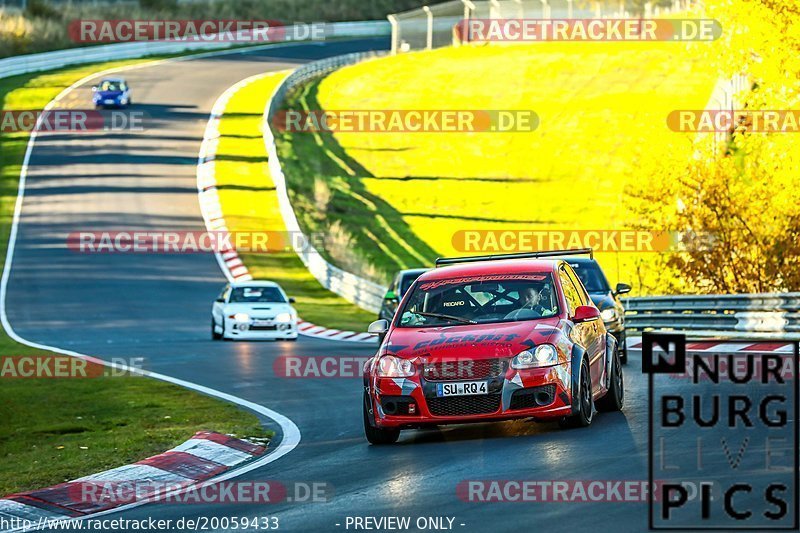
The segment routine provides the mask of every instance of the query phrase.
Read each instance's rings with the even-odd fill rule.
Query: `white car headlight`
[[[280,313],[276,315],[275,320],[277,322],[290,322],[292,321],[292,317],[291,313],[285,312],[284,313]]]
[[[601,311],[601,317],[604,322],[609,322],[614,321],[618,319],[618,314],[615,308],[609,308]]]
[[[377,376],[382,377],[396,378],[405,377],[410,377],[414,375],[414,364],[409,360],[399,358],[392,355],[385,355],[378,360],[377,371]]]
[[[526,350],[521,352],[511,360],[511,367],[515,369],[524,369],[551,366],[558,364],[558,353],[554,346],[549,344],[543,344],[538,346],[532,351]]]
[[[240,322],[249,322],[250,318],[249,314],[240,312],[233,315],[232,316],[235,321]]]

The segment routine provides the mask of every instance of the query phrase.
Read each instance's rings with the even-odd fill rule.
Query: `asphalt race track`
[[[239,480],[325,482],[334,488],[329,503],[284,502],[266,506],[152,504],[111,515],[126,518],[172,518],[208,516],[279,516],[281,531],[344,531],[347,516],[454,516],[454,530],[502,532],[554,527],[556,531],[614,527],[614,531],[639,531],[647,529],[647,503],[469,503],[456,497],[456,484],[468,479],[597,480],[647,480],[647,421],[646,382],[635,356],[625,369],[626,403],[623,413],[599,414],[590,429],[562,430],[556,425],[521,421],[405,432],[397,446],[370,447],[363,437],[361,410],[362,385],[360,379],[288,379],[274,376],[273,363],[280,354],[362,356],[372,353],[375,346],[301,337],[297,343],[211,342],[209,335],[210,305],[225,279],[213,255],[79,254],[65,248],[66,235],[77,230],[140,229],[204,230],[195,184],[196,160],[206,122],[215,99],[232,84],[258,73],[284,69],[308,60],[355,51],[386,48],[389,40],[368,40],[302,45],[158,64],[124,73],[134,90],[135,107],[152,115],[152,128],[139,134],[41,136],[33,149],[8,292],[7,313],[14,330],[27,340],[102,357],[144,357],[144,368],[226,392],[266,406],[290,418],[299,427],[303,440],[293,452]],[[91,81],[72,93],[73,104],[89,107]]]

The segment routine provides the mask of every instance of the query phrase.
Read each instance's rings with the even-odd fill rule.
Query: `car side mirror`
[[[380,319],[371,323],[368,327],[367,332],[373,334],[382,334],[388,331],[389,326],[389,322],[384,319]]]
[[[584,305],[576,307],[575,314],[572,319],[575,324],[580,323],[592,321],[600,319],[600,311],[596,307],[592,306]]]
[[[94,93],[95,92],[98,90],[98,86],[97,85],[93,85],[91,89]]]
[[[292,304],[296,302],[295,298],[291,297],[289,297],[288,300],[289,303]]]
[[[616,295],[625,294],[631,292],[632,288],[629,284],[621,283],[616,284],[615,293]]]
[[[389,290],[384,296],[384,300],[395,302],[397,302],[399,299],[397,295],[393,290]]]

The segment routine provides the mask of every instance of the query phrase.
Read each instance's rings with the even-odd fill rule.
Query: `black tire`
[[[298,337],[293,337],[295,338],[289,338],[283,339],[284,341],[289,342],[296,342],[298,339]]]
[[[624,379],[621,361],[621,357],[619,351],[617,351],[612,365],[609,390],[606,395],[599,399],[596,403],[597,410],[601,412],[612,412],[621,410],[624,404]]]
[[[628,361],[628,349],[626,339],[626,334],[623,332],[621,339],[620,345],[618,349],[620,356],[620,361],[622,365],[626,365]]]
[[[386,445],[395,443],[399,439],[400,430],[396,429],[386,429],[374,427],[370,421],[369,414],[367,410],[367,406],[370,400],[365,393],[362,404],[365,435],[369,443],[375,445]]]
[[[214,320],[212,316],[211,323],[211,336],[212,340],[218,340],[222,339],[222,335],[221,333],[217,333],[215,329],[216,325]]]
[[[591,380],[588,363],[585,357],[582,359],[579,380],[578,403],[578,410],[574,415],[564,418],[560,421],[560,425],[565,428],[575,428],[586,427],[592,424],[594,404],[592,394]]]

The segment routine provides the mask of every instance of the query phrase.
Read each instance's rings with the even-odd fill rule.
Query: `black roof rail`
[[[501,254],[481,256],[475,256],[452,258],[437,258],[435,262],[436,267],[453,264],[462,263],[467,263],[496,260],[524,258],[542,258],[588,254],[593,259],[593,248],[581,248],[579,249],[554,250],[505,254]]]

